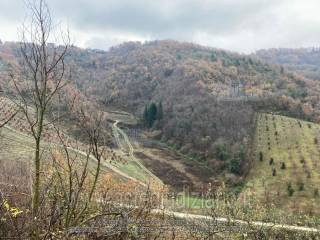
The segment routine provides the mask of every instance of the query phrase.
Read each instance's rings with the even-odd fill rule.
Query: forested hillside
[[[256,52],[253,56],[255,56],[263,60],[273,64],[277,64],[281,65],[287,69],[291,71],[296,72],[303,75],[308,78],[318,80],[320,80],[320,48],[304,48],[294,49],[286,48],[284,49],[272,49],[260,50]]]
[[[130,42],[111,48],[108,52],[97,50],[86,50],[75,47],[71,48],[66,61],[70,68],[69,77],[73,82],[71,92],[79,91],[78,95],[93,106],[108,107],[127,110],[143,120],[143,111],[153,103],[162,105],[162,119],[155,119],[145,127],[151,130],[161,130],[158,140],[171,145],[178,150],[200,162],[208,175],[227,171],[237,175],[246,172],[246,155],[254,127],[253,118],[255,110],[265,110],[282,111],[289,115],[315,120],[320,116],[318,101],[318,95],[319,83],[295,74],[287,73],[282,67],[274,66],[246,56],[221,50],[204,47],[198,45],[167,40],[150,42],[143,44],[136,42]],[[0,46],[2,70],[9,70],[19,64],[18,43],[5,43]],[[234,84],[241,88],[236,96],[230,95],[230,90]]]

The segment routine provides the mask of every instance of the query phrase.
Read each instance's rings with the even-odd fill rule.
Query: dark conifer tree
[[[149,108],[148,111],[147,121],[148,123],[148,127],[152,127],[155,120],[156,120],[157,112],[157,108],[155,103],[151,103]]]
[[[163,119],[163,113],[162,102],[160,101],[158,105],[157,114],[156,119],[159,120]]]
[[[148,105],[146,105],[143,113],[143,123],[146,125],[148,125]]]

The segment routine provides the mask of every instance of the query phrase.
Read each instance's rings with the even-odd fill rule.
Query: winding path
[[[118,120],[114,122],[112,126],[114,135],[117,143],[119,147],[123,149],[125,144],[126,145],[128,146],[128,152],[130,160],[134,162],[144,171],[155,180],[162,185],[163,185],[163,182],[141,163],[134,155],[134,149],[126,133],[116,125],[120,122]],[[121,135],[122,137],[125,143],[123,144],[122,145],[120,138]]]

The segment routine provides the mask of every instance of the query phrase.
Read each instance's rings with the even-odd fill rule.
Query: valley
[[[319,83],[283,72],[280,67],[274,66],[237,54],[174,41],[161,41],[144,44],[127,43],[111,51],[107,58],[106,53],[73,48],[68,61],[74,61],[78,81],[68,86],[51,106],[50,112],[44,120],[43,141],[41,147],[42,157],[47,160],[42,167],[50,169],[48,176],[54,176],[56,168],[61,183],[61,174],[77,176],[69,178],[69,184],[83,188],[79,179],[81,168],[89,173],[83,173],[89,184],[96,181],[97,195],[89,195],[93,205],[105,201],[113,208],[118,204],[125,206],[144,207],[144,201],[152,201],[152,206],[147,205],[149,212],[164,210],[189,221],[208,216],[220,219],[219,225],[230,218],[242,226],[247,221],[257,227],[264,224],[269,228],[273,223],[281,229],[296,231],[294,224],[302,227],[298,232],[314,231],[304,226],[316,227],[319,221],[320,149],[320,127],[316,122],[319,113],[315,104]],[[1,123],[8,122],[1,130],[0,161],[2,168],[1,185],[20,186],[22,181],[28,182],[21,191],[26,195],[30,188],[32,159],[34,155],[34,145],[29,121],[35,121],[37,112],[33,105],[27,108],[31,118],[28,120],[18,108],[17,99],[11,87],[4,79],[0,79],[6,92],[1,95],[0,101]],[[97,78],[88,83],[86,73],[93,72],[105,77],[103,81]],[[101,60],[100,64],[94,68],[87,62],[93,57]],[[65,116],[60,122],[53,122],[54,116]],[[57,166],[57,159],[67,159],[66,163]],[[75,106],[69,108],[73,93]],[[94,174],[98,169],[101,176],[96,178]],[[149,58],[152,52],[158,58]],[[153,67],[158,61],[160,68]],[[85,56],[78,59],[79,52]],[[292,90],[299,94],[293,97]],[[40,173],[46,176],[47,169]],[[211,54],[217,57],[212,61]],[[61,192],[65,191],[62,183]]]
[[[266,1],[251,0],[205,1],[93,0],[89,1],[1,0],[0,5],[0,159],[0,240],[270,240],[320,240],[320,79],[319,14],[320,2],[296,0]]]

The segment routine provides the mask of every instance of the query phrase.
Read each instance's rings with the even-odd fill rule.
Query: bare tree
[[[21,70],[18,76],[10,75],[17,94],[15,101],[20,110],[24,115],[29,125],[30,130],[35,142],[35,149],[33,173],[32,198],[32,207],[33,219],[36,220],[39,211],[41,183],[41,145],[45,124],[45,119],[52,105],[53,99],[57,94],[67,83],[64,78],[65,72],[65,59],[69,44],[69,34],[63,35],[60,31],[59,35],[62,39],[64,45],[56,46],[48,42],[52,39],[55,27],[52,22],[50,12],[45,0],[32,0],[26,2],[30,15],[30,21],[29,25],[23,24],[21,31],[21,35],[22,39],[20,48],[22,57]],[[36,239],[38,230],[37,223],[34,223]]]
[[[6,119],[1,123],[0,124],[0,128],[4,127],[6,125],[17,115],[18,111],[16,111],[13,113]]]
[[[75,174],[72,173],[73,170],[70,164],[70,160],[68,160],[69,178],[69,188],[68,199],[69,203],[68,208],[68,212],[65,220],[66,228],[80,224],[84,221],[86,213],[89,207],[96,189],[97,184],[101,169],[101,162],[103,157],[106,153],[106,147],[104,146],[105,138],[102,133],[103,124],[102,117],[102,113],[98,113],[89,115],[81,108],[77,115],[79,128],[82,129],[85,134],[85,138],[87,142],[86,160],[80,176],[76,178],[82,180],[77,183],[76,192],[72,187],[72,178]],[[87,176],[89,171],[88,166],[88,161],[92,156],[96,161],[96,168],[92,171],[93,181],[91,185],[87,190],[87,197],[83,206],[79,206],[79,202],[74,201],[78,199],[80,194],[82,194],[84,182],[88,176]],[[68,155],[67,145],[64,142],[63,146],[66,154]],[[62,137],[59,141],[63,142]]]

